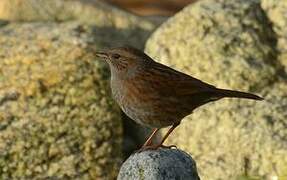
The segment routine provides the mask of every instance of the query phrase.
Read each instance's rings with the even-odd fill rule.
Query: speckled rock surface
[[[166,22],[151,35],[146,45],[146,52],[152,55],[155,59],[189,73],[192,75],[210,83],[216,83],[217,86],[245,90],[254,90],[259,89],[273,80],[276,70],[271,64],[277,64],[275,54],[275,35],[272,30],[272,28],[267,26],[269,23],[257,1],[246,1],[242,0],[238,1],[214,0],[205,0],[193,4],[187,7]]]
[[[160,149],[156,151],[145,151],[131,155],[124,163],[121,167],[117,180],[165,180],[169,179],[184,180],[198,180],[200,179],[198,175],[195,162],[192,157],[183,151],[176,149]]]
[[[244,175],[257,178],[270,177],[281,177],[286,176],[287,168],[287,159],[286,102],[287,90],[286,75],[282,71],[282,64],[278,59],[275,49],[276,36],[271,27],[258,1],[231,0],[202,0],[184,9],[158,28],[148,41],[146,45],[146,52],[159,61],[219,87],[249,91],[254,92],[266,98],[263,102],[233,99],[226,99],[206,105],[194,111],[192,115],[185,118],[182,123],[168,139],[167,144],[174,144],[188,152],[193,154],[197,163],[200,175],[204,179],[235,179]]]
[[[140,27],[145,28],[150,28],[154,25],[148,21],[143,20],[145,19],[134,15],[121,10],[115,7],[106,4],[98,0],[48,0],[50,1],[42,0],[0,0],[0,19],[15,21],[58,21],[77,20],[82,22],[95,24],[95,23],[99,26],[106,26],[106,25],[119,27],[124,28],[128,26]],[[136,23],[140,21],[142,23]]]
[[[287,34],[287,28],[286,30],[287,24],[287,14],[286,16],[287,1],[277,0],[262,0],[261,3],[262,7],[266,12],[269,18],[273,24],[273,28],[274,30],[280,37],[285,39],[286,42]],[[287,51],[287,47],[285,47],[286,52]],[[279,40],[279,44],[281,43]],[[286,44],[286,43],[287,42],[283,43]],[[282,40],[283,42],[283,39]]]
[[[41,23],[9,24],[0,26],[0,42],[1,46],[0,53],[0,179],[114,179],[117,174],[119,166],[122,160],[122,124],[119,110],[110,96],[108,80],[109,76],[108,69],[104,62],[95,58],[91,48],[101,49],[108,41],[107,36],[103,30],[82,25],[76,22],[60,23]]]
[[[103,32],[107,32],[102,36],[108,39],[108,43],[104,45],[113,46],[123,45],[123,40],[128,41],[132,45],[142,49],[143,47],[143,41],[145,41],[153,30],[158,26],[159,22],[155,22],[132,14],[97,0],[48,0],[50,1],[42,0],[0,0],[0,19],[9,21],[24,22],[38,21],[43,22],[54,22],[77,21],[81,23],[101,27]],[[119,41],[119,33],[122,37]]]
[[[272,23],[274,31],[276,32],[278,41],[277,47],[280,53],[280,54],[279,58],[278,58],[285,67],[285,72],[287,72],[287,23],[287,15],[286,11],[287,7],[287,1],[285,0],[262,0],[261,3],[262,7],[266,12],[268,16],[268,17]]]

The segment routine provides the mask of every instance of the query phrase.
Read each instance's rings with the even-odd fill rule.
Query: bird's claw
[[[159,145],[154,145],[144,146],[140,148],[140,149],[135,152],[138,153],[149,150],[156,150],[160,148],[164,148],[167,149],[168,148],[169,149],[174,148],[178,148],[174,145],[172,145],[166,146],[161,144]]]

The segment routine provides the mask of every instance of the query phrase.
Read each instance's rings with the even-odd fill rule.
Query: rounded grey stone
[[[190,155],[185,152],[181,150],[175,149],[160,149],[155,151],[145,151],[131,155],[124,163],[121,167],[117,180],[167,180],[165,179],[172,180],[174,179],[179,180],[198,180],[200,179],[197,172],[196,164]]]

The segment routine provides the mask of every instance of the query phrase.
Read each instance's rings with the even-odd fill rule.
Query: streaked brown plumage
[[[225,97],[248,98],[246,99],[263,100],[259,96],[248,93],[236,91],[221,89],[201,81],[186,74],[182,73],[162,64],[158,63],[141,51],[130,47],[121,47],[108,50],[104,52],[96,52],[97,56],[105,59],[109,65],[111,72],[111,87],[113,96],[123,111],[132,119],[138,123],[155,129],[151,136],[147,140],[142,149],[156,149],[159,147],[164,146],[162,144],[168,136],[180,123],[183,118],[191,113],[196,108],[209,102],[218,100]],[[163,138],[160,144],[156,145],[151,144],[152,138],[159,129],[168,126],[172,126],[168,132]]]

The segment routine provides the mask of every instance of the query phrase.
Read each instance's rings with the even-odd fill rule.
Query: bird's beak
[[[108,59],[108,54],[104,52],[96,52],[96,56],[102,58],[106,59],[107,57]]]

